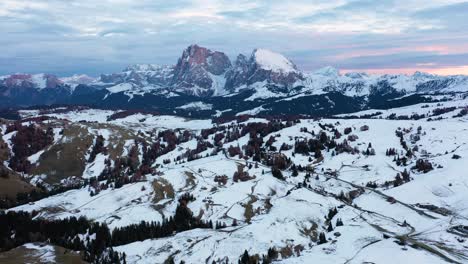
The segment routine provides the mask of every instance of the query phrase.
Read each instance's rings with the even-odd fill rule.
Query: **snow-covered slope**
[[[256,49],[253,53],[254,58],[256,63],[263,69],[267,70],[271,70],[277,72],[287,73],[292,72],[296,72],[296,66],[289,60],[282,55],[271,51],[266,49]]]
[[[64,83],[54,75],[40,73],[42,74],[15,74],[7,76],[3,76],[3,77],[0,81],[0,85],[3,85],[7,87],[18,88],[31,88],[39,90],[47,88],[55,88]]]
[[[77,74],[67,77],[60,78],[61,81],[67,84],[74,85],[85,84],[89,84],[95,81],[96,79],[85,74]]]
[[[59,144],[63,150],[61,156],[66,155],[67,144],[76,144],[75,135],[85,138],[102,135],[107,152],[99,153],[94,161],[85,163],[104,167],[108,158],[115,165],[119,157],[135,157],[140,165],[146,158],[153,170],[117,188],[112,181],[106,189],[106,180],[16,207],[10,210],[38,211],[38,217],[61,219],[71,216],[85,216],[92,220],[107,224],[111,230],[146,221],[158,221],[174,215],[181,198],[188,193],[194,196],[187,205],[193,215],[203,220],[221,223],[217,228],[203,228],[191,229],[161,238],[147,239],[113,247],[117,251],[127,253],[127,263],[163,263],[171,259],[176,263],[237,263],[245,251],[262,260],[273,247],[277,253],[271,257],[276,263],[364,263],[406,263],[410,261],[417,263],[465,263],[468,259],[466,239],[468,188],[464,164],[468,156],[468,128],[466,116],[452,117],[466,107],[466,98],[456,102],[443,102],[389,110],[393,112],[425,114],[439,108],[457,107],[449,114],[441,115],[442,119],[429,122],[427,118],[416,120],[360,119],[306,119],[272,122],[261,118],[243,119],[222,124],[214,124],[209,120],[189,120],[176,117],[93,109],[22,112],[25,117],[45,116],[59,118],[45,121],[40,126],[64,127],[64,132],[57,132],[55,144]],[[49,172],[33,171],[43,173],[42,180],[55,179],[57,175],[52,158],[57,158],[54,147],[48,147],[32,165],[38,168],[49,163]],[[143,153],[149,148],[166,146],[176,141],[174,148],[160,152],[153,159]],[[15,130],[1,136],[10,145]],[[83,153],[89,159],[93,143],[92,139]],[[176,138],[167,133],[167,129],[172,129]],[[282,177],[278,173],[273,167],[280,169]],[[326,240],[319,240],[322,232]],[[135,175],[129,170],[128,178]]]

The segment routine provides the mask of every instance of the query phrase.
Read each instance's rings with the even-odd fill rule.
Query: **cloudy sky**
[[[261,47],[282,53],[291,59],[303,70],[312,71],[327,65],[336,67],[343,71],[366,71],[376,73],[411,73],[418,70],[441,74],[468,74],[468,2],[455,0],[263,0],[256,1],[215,0],[176,0],[170,1],[148,0],[0,0],[0,74],[48,72],[62,76],[78,73],[93,75],[118,71],[129,64],[140,63],[174,64],[184,48],[193,43],[224,52],[233,58],[239,53],[250,54],[254,48]]]

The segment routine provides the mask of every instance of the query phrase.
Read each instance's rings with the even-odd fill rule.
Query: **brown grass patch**
[[[156,203],[164,199],[174,199],[175,197],[175,193],[173,187],[168,181],[163,178],[162,178],[155,180],[152,182],[152,186],[154,191],[153,202]]]
[[[41,259],[40,251],[33,249],[29,249],[23,246],[21,246],[16,248],[9,251],[0,253],[0,263],[8,264],[27,263],[45,263]],[[57,246],[53,246],[55,251],[55,263],[62,264],[83,264],[88,263],[81,259],[80,254],[66,249],[62,247]]]
[[[186,178],[186,186],[184,187],[192,186],[190,187],[194,188],[196,184],[195,179],[196,179],[193,173],[188,171],[185,172]]]
[[[108,124],[91,124],[91,129],[106,129],[112,132],[108,140],[108,144],[106,147],[108,151],[109,156],[112,160],[116,160],[116,159],[121,157],[124,149],[125,141],[139,138],[140,137],[132,133],[132,131],[119,126]]]
[[[249,195],[250,199],[247,203],[248,204],[243,205],[244,209],[245,207],[244,216],[245,218],[247,223],[250,223],[252,218],[254,217],[256,213],[253,209],[253,205],[258,199],[257,197],[253,195]]]
[[[314,242],[318,241],[318,233],[317,231],[318,227],[317,223],[316,223],[312,221],[311,223],[311,227],[309,228],[305,227],[301,230],[300,231],[304,236],[308,236]]]
[[[2,163],[10,158],[10,151],[7,144],[3,141],[2,135],[0,132],[0,163],[4,164]]]
[[[62,141],[48,148],[41,156],[39,160],[39,165],[32,169],[32,175],[47,175],[45,182],[52,184],[59,183],[61,180],[71,176],[81,177],[85,168],[85,154],[93,142],[93,136],[88,132],[87,128],[80,125],[70,125],[64,129]]]
[[[15,201],[16,199],[17,194],[20,193],[28,192],[32,191],[35,187],[28,183],[22,180],[19,175],[14,172],[10,171],[8,178],[1,178],[0,176],[0,195],[1,197],[5,197],[5,196],[10,199]]]

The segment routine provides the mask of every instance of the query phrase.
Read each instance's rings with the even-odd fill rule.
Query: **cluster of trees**
[[[351,133],[352,132],[352,128],[350,127],[348,127],[344,129],[344,134],[347,135]]]
[[[125,263],[125,256],[111,250],[111,236],[108,227],[104,224],[90,222],[84,217],[77,218],[73,217],[58,220],[34,219],[35,213],[31,214],[27,212],[10,212],[6,213],[2,212],[0,215],[0,237],[3,237],[0,241],[0,251],[6,251],[26,243],[33,242],[47,242],[73,250],[80,251],[84,251],[83,257],[85,261],[92,263]],[[81,240],[79,234],[86,238]],[[93,235],[94,239],[89,238]]]
[[[218,184],[223,186],[227,184],[228,177],[225,175],[216,175],[214,179],[214,182],[217,182]]]
[[[112,241],[111,242],[112,246],[117,246],[127,244],[136,241],[142,241],[148,239],[160,238],[170,236],[176,233],[196,228],[213,228],[213,223],[199,220],[195,218],[187,206],[181,203],[177,206],[175,216],[165,219],[161,222],[149,222],[143,221],[138,224],[132,224],[128,226],[117,228],[112,231],[111,237]]]
[[[393,181],[385,181],[383,185],[386,188],[391,187],[389,186],[397,187],[401,185],[410,181],[411,181],[411,177],[409,172],[405,169],[402,173],[397,173]],[[376,183],[375,182],[373,183],[369,183],[366,185],[367,187],[376,188],[378,187]]]
[[[378,111],[373,113],[361,115],[348,115],[340,117],[340,119],[370,119],[374,117],[378,116],[382,114],[382,112]]]
[[[432,116],[437,116],[456,110],[457,107],[453,106],[455,107],[451,107],[437,108],[432,110]]]
[[[51,196],[71,190],[75,189],[79,189],[88,184],[89,181],[87,179],[83,180],[78,180],[73,182],[66,185],[55,185],[48,188],[44,187],[42,184],[38,183],[35,188],[28,192],[20,192],[16,194],[16,200],[6,196],[0,200],[0,209],[6,209],[11,208],[40,200]]]
[[[151,166],[157,158],[175,149],[175,148],[178,143],[178,138],[173,130],[166,130],[159,133],[156,142],[148,146],[146,142],[143,142],[143,155],[142,164],[145,165]],[[164,143],[161,143],[161,139]]]
[[[465,108],[461,109],[459,113],[453,116],[455,118],[462,117],[468,115],[468,107],[463,107]]]
[[[269,134],[280,130],[293,124],[292,122],[288,122],[284,123],[278,120],[273,120],[273,121],[266,123],[257,122],[245,124],[241,124],[229,126],[230,130],[227,131],[224,143],[230,142],[248,134],[249,136],[249,140],[246,145],[242,146],[242,148],[238,146],[230,146],[227,151],[230,157],[238,156],[241,158],[253,158],[254,161],[260,162],[267,158],[266,152],[262,145],[264,145],[263,138]],[[276,150],[272,145],[274,138],[270,137],[265,146],[275,152]],[[219,140],[222,138],[218,136]]]
[[[359,153],[359,149],[357,147],[353,147],[349,144],[348,140],[344,139],[342,143],[338,143],[335,148],[335,153],[338,154],[344,153],[355,154]]]
[[[328,150],[326,151],[334,150],[331,155],[338,155],[336,154],[346,153],[355,154],[359,153],[359,149],[357,147],[353,147],[349,145],[348,141],[354,141],[357,136],[349,134],[353,131],[351,127],[345,128],[344,133],[348,135],[348,139],[342,140],[344,141],[338,144],[335,140],[340,138],[341,134],[333,125],[329,124],[324,125],[320,124],[325,129],[329,128],[333,133],[333,137],[331,138],[327,135],[325,131],[321,131],[316,136],[314,133],[310,133],[316,137],[308,140],[296,140],[294,148],[294,153],[299,153],[305,155],[309,155],[313,153],[315,159],[319,160],[323,159],[322,150]],[[366,154],[371,155],[376,152],[371,148],[364,152]]]
[[[44,130],[38,126],[34,124],[30,124],[29,126],[23,126],[20,122],[16,122],[7,128],[7,133],[14,131],[18,132],[11,138],[13,155],[9,161],[9,166],[14,170],[20,172],[28,173],[31,168],[31,164],[27,158],[33,154],[43,149],[47,146],[53,143],[54,135],[53,130],[50,126],[47,130]]]
[[[411,181],[411,178],[409,173],[406,169],[401,173],[397,173],[393,182],[393,186],[396,187],[400,186],[401,185],[410,181]],[[388,183],[387,184],[388,186]]]
[[[305,155],[309,155],[310,153],[314,153],[314,156],[316,159],[322,156],[321,151],[321,150],[325,149],[325,147],[319,140],[315,139],[309,139],[308,141],[304,140],[296,140],[295,143],[294,148],[294,152],[300,154]]]
[[[266,147],[271,151],[276,151],[277,149],[274,145],[273,147],[273,143],[276,141],[274,136],[270,136],[268,140],[265,143],[265,147]]]
[[[98,135],[95,140],[92,150],[88,159],[88,162],[93,162],[98,154],[101,153],[106,152],[107,150],[104,145],[105,141],[104,137],[102,135]]]
[[[321,245],[319,244],[324,244],[328,242],[328,241],[324,232],[321,232],[319,235],[319,239],[318,244]]]
[[[122,119],[128,116],[136,114],[140,114],[151,115],[156,116],[160,114],[157,112],[141,110],[125,110],[123,111],[117,112],[110,115],[107,119],[107,121],[111,121],[119,119]]]
[[[250,180],[255,178],[255,176],[250,176],[248,172],[244,170],[242,166],[238,166],[238,170],[233,174],[233,181],[236,182],[240,181],[242,182]]]
[[[395,149],[390,148],[387,151],[388,156],[391,156],[393,154],[397,154],[392,156],[394,156],[393,162],[394,161],[398,166],[404,165],[402,166],[406,166],[409,159],[413,157],[413,152],[409,147],[404,138],[404,133],[406,133],[410,131],[406,129],[400,130],[402,129],[399,129],[395,131],[396,136],[399,138],[402,148],[406,151],[405,156],[400,157]],[[418,127],[418,133],[420,133],[420,129]]]
[[[273,167],[271,172],[272,172],[273,177],[274,177],[280,180],[285,180],[285,179],[280,169],[276,167]]]
[[[263,163],[267,166],[280,170],[284,170],[290,166],[291,164],[292,163],[290,158],[285,155],[281,153],[268,153],[270,154],[266,155],[265,161]]]
[[[189,150],[186,152],[184,156],[187,157],[187,161],[190,161],[201,158],[200,153],[204,151],[208,150],[208,148],[213,148],[214,146],[210,142],[202,140],[198,140],[197,143],[197,145],[195,149]]]
[[[233,145],[229,146],[227,151],[230,157],[240,156],[238,157],[242,158],[243,156],[243,155],[240,147],[238,146],[231,146]]]
[[[217,133],[214,137],[214,145],[218,147],[222,147],[223,144],[222,141],[225,137],[225,134],[223,133]]]
[[[260,162],[265,156],[265,152],[263,148],[262,149],[263,141],[263,137],[258,135],[255,132],[254,134],[250,134],[250,138],[247,144],[244,148],[244,152],[246,157],[252,157],[254,161]]]
[[[325,218],[327,221],[331,221],[332,220],[334,216],[338,214],[338,211],[336,207],[332,208],[330,208],[328,213],[326,217]]]
[[[390,148],[386,150],[386,156],[396,156],[397,154],[397,150],[394,148]]]
[[[407,115],[399,115],[397,116],[394,112],[387,117],[387,119],[392,120],[418,120],[426,117],[426,115],[424,114],[419,114],[415,113],[409,116]]]
[[[412,169],[415,169],[420,172],[426,173],[432,170],[433,170],[433,166],[431,162],[427,160],[419,159],[416,162],[415,166],[412,167]]]
[[[243,254],[240,257],[238,261],[239,264],[259,264],[261,260],[261,264],[269,264],[278,259],[279,255],[279,253],[275,247],[272,247],[268,249],[267,254],[263,254],[261,257],[257,254],[253,255],[250,255],[246,249]]]
[[[147,239],[166,237],[175,234],[175,233],[197,228],[225,228],[227,224],[217,221],[214,226],[212,221],[203,221],[194,216],[187,204],[195,199],[191,194],[187,193],[180,197],[174,216],[159,222],[149,222],[143,221],[140,223],[114,229],[111,233],[106,224],[102,224],[90,221],[83,217],[78,218],[74,217],[58,220],[44,219],[35,217],[38,213],[18,212],[0,212],[0,245],[0,251],[6,251],[26,243],[33,242],[47,242],[73,250],[80,251],[84,251],[84,260],[93,263],[125,263],[125,256],[113,251],[112,247],[126,244]]]
[[[369,143],[367,149],[364,151],[363,152],[364,155],[368,156],[372,156],[376,154],[374,148],[373,150],[372,145],[373,144]]]
[[[90,184],[94,189],[94,194],[98,194],[100,190],[107,189],[112,183],[114,188],[119,188],[126,184],[133,182],[141,181],[143,178],[143,176],[147,171],[142,172],[138,167],[139,163],[138,158],[138,154],[136,147],[131,149],[126,157],[121,157],[115,160],[113,166],[109,159],[104,160],[106,166],[97,179],[94,177],[90,178]],[[98,183],[106,180],[106,183]]]
[[[371,182],[367,182],[366,185],[366,187],[375,189],[375,188],[379,187],[378,186],[376,182],[369,181]]]
[[[178,144],[189,141],[195,136],[187,130],[182,131],[178,130],[164,130],[155,135],[156,138],[154,143],[150,144],[143,140],[135,140],[135,144],[131,147],[127,156],[116,159],[113,164],[108,158],[105,162],[105,168],[101,174],[96,178],[91,178],[91,185],[94,189],[91,194],[93,195],[99,193],[100,190],[106,189],[112,184],[114,188],[119,188],[126,184],[143,180],[145,174],[153,173],[152,165],[157,158],[174,150]],[[104,150],[102,137],[98,135],[90,157],[90,161],[94,159],[96,155]],[[208,147],[204,142],[199,142],[196,150],[193,150],[193,153],[201,152]],[[141,162],[138,157],[138,146],[141,145],[143,150],[142,157]],[[170,163],[170,160],[163,160],[165,164]],[[99,183],[105,181],[107,183]]]

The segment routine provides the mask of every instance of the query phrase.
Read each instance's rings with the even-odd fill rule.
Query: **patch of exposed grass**
[[[86,128],[80,125],[70,125],[64,129],[63,136],[64,136],[63,140],[47,149],[41,156],[39,160],[39,165],[32,169],[32,175],[47,175],[45,181],[50,184],[55,184],[68,177],[73,176],[81,177],[85,168],[85,154],[93,142],[93,135],[90,134]]]
[[[12,200],[16,200],[16,195],[21,192],[30,192],[35,187],[21,179],[20,175],[13,171],[5,167],[3,164],[5,161],[9,160],[10,156],[10,150],[5,142],[4,142],[0,132],[0,172],[7,172],[7,177],[0,177],[0,194],[2,197],[6,197]]]
[[[114,160],[121,157],[124,149],[125,141],[135,139],[140,137],[132,133],[132,131],[124,128],[123,127],[110,124],[91,124],[90,128],[95,129],[106,129],[112,132],[108,140],[108,145],[106,146],[110,159]]]
[[[250,199],[243,207],[245,208],[244,215],[245,218],[247,223],[250,223],[252,218],[254,217],[256,213],[253,209],[253,205],[258,199],[257,197],[253,195],[249,195]]]
[[[317,231],[318,227],[317,223],[316,223],[312,221],[311,223],[311,227],[310,228],[304,227],[299,231],[305,236],[310,237],[310,239],[314,242],[318,241],[318,233]]]
[[[189,187],[190,185],[192,189],[193,188],[196,186],[195,177],[193,173],[188,171],[185,172],[186,178],[186,186],[184,187]]]
[[[4,178],[0,177],[0,193],[1,197],[8,197],[9,199],[16,200],[17,193],[21,193],[28,192],[32,191],[35,187],[28,183],[22,180],[18,174],[10,170],[9,169],[9,174],[7,178]],[[1,168],[3,166],[1,165],[0,165]]]
[[[3,162],[8,160],[10,156],[10,151],[7,144],[3,141],[2,136],[2,134],[0,134],[0,163],[4,164],[3,163]]]
[[[29,249],[23,246],[21,246],[6,252],[0,253],[0,263],[8,264],[27,263],[46,263],[41,258],[41,251],[34,249]],[[54,263],[63,264],[83,264],[88,262],[83,261],[78,253],[68,250],[62,247],[57,246],[53,246],[55,255]]]
[[[154,191],[153,202],[156,203],[164,199],[174,199],[175,197],[175,193],[173,187],[168,181],[163,178],[159,178],[161,179],[157,179],[152,182],[152,186]]]

